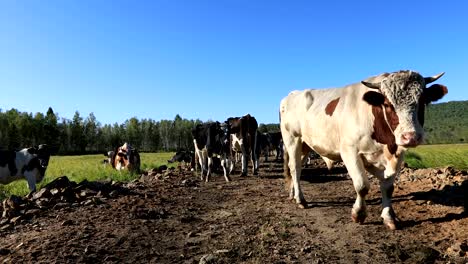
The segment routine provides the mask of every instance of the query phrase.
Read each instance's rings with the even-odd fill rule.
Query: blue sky
[[[130,118],[172,119],[179,113],[183,118],[222,121],[231,116],[238,116],[250,113],[261,123],[277,123],[279,101],[294,89],[336,87],[356,82],[379,73],[407,69],[415,70],[426,76],[447,72],[438,82],[448,86],[449,92],[441,101],[468,100],[468,32],[468,1],[330,1],[250,1],[246,0],[214,1],[194,0],[190,1],[168,0],[141,1],[73,0],[5,0],[0,2],[0,107],[3,111],[13,108],[28,112],[46,112],[49,105],[62,117],[71,119],[76,110],[85,118],[92,112],[102,124],[121,123]]]

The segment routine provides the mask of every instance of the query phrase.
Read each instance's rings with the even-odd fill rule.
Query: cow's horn
[[[426,77],[424,78],[425,82],[426,85],[435,81],[444,75],[445,72],[443,72],[441,73],[436,75],[432,77]]]
[[[379,83],[372,83],[364,81],[361,81],[361,83],[369,88],[375,89],[379,89],[381,88],[381,84]]]

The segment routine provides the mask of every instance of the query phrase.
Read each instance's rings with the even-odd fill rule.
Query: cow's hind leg
[[[302,144],[300,138],[295,138],[290,141],[285,151],[289,153],[285,154],[285,163],[287,162],[289,169],[290,174],[292,181],[291,185],[290,194],[294,195],[294,199],[300,208],[306,208],[307,204],[300,187],[300,178],[302,166],[301,161],[301,152]],[[288,158],[290,161],[286,161],[286,154]]]
[[[258,148],[257,142],[258,138],[257,137],[257,133],[255,133],[253,145],[251,145],[252,158],[253,174],[254,175],[258,175],[259,163],[260,151]]]
[[[294,199],[294,187],[292,179],[291,172],[289,168],[289,156],[287,151],[283,152],[284,158],[283,168],[285,180],[285,186],[289,193],[289,199],[292,200]]]
[[[363,163],[357,152],[353,149],[346,149],[341,152],[343,161],[353,182],[354,187],[357,194],[357,197],[352,210],[352,217],[353,221],[362,224],[367,216],[367,212],[366,208],[365,197],[368,193],[370,186]]]
[[[208,156],[207,161],[208,165],[207,163],[207,169],[206,180],[204,181],[209,182],[209,178],[211,175],[211,171],[213,163],[212,157]]]

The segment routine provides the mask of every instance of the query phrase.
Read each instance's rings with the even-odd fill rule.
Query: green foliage
[[[430,105],[426,108],[425,122],[424,126],[426,134],[426,140],[427,144],[436,144],[459,143],[468,143],[468,101],[454,101],[450,102]]]
[[[433,168],[451,166],[458,169],[468,169],[468,144],[452,144],[448,145],[423,145],[408,151],[405,156],[405,161],[409,167],[414,168]]]
[[[77,110],[72,119],[61,118],[49,107],[45,116],[41,113],[32,114],[12,109],[5,112],[0,111],[0,148],[21,148],[45,143],[51,146],[53,153],[63,155],[72,154],[103,153],[127,142],[131,144],[142,152],[173,151],[180,149],[193,149],[193,140],[190,130],[202,121],[183,119],[180,115],[176,115],[174,120],[165,120],[155,121],[151,119],[139,119],[135,117],[129,119],[122,124],[109,124],[101,125],[92,112],[84,119]],[[468,101],[456,101],[445,103],[429,105],[426,111],[425,129],[428,144],[455,143],[461,143],[468,142]],[[279,123],[259,124],[259,132],[279,132]]]
[[[61,176],[66,176],[71,180],[79,183],[84,180],[92,181],[109,179],[117,181],[129,181],[134,179],[139,176],[126,171],[118,171],[114,169],[109,165],[102,162],[105,156],[101,155],[83,155],[79,156],[52,156],[49,162],[45,177],[42,182],[37,185],[38,190],[55,179]],[[158,167],[162,165],[167,165],[167,161],[175,154],[170,152],[164,153],[141,153],[141,170],[147,170]],[[29,192],[26,180],[19,180],[6,185],[0,185],[0,200],[12,194],[24,196]],[[170,166],[177,166],[178,163],[174,163]]]

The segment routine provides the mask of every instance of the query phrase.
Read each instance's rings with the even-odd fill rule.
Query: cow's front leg
[[[259,158],[255,152],[253,151],[252,155],[253,175],[258,175],[259,162]]]
[[[200,180],[203,181],[204,179],[204,173],[206,169],[205,161],[206,159],[204,153],[202,151],[198,151],[197,149],[198,162],[200,167]]]
[[[380,180],[380,187],[382,195],[382,207],[383,207],[381,216],[383,219],[384,224],[391,230],[395,230],[397,229],[397,225],[399,221],[391,205],[391,201],[394,189],[394,181],[395,177],[394,176],[386,178]]]
[[[28,171],[24,173],[25,175],[26,181],[27,179],[28,188],[30,192],[28,193],[27,197],[32,197],[33,193],[36,192],[36,179],[35,174],[29,171]]]
[[[367,212],[366,208],[365,197],[368,193],[370,186],[365,170],[363,163],[356,150],[352,148],[348,149],[341,150],[342,155],[341,155],[344,163],[353,182],[354,187],[357,194],[357,197],[353,207],[351,216],[354,222],[362,224],[367,216]]]
[[[231,180],[229,176],[229,172],[230,173],[228,169],[230,165],[230,163],[231,163],[229,158],[225,157],[224,157],[221,162],[222,168],[223,166],[224,175],[226,182],[232,181]]]
[[[207,163],[207,171],[206,178],[206,182],[209,182],[209,178],[211,174],[212,164],[213,164],[212,157],[208,156],[207,161],[208,165]]]
[[[245,147],[245,144],[241,144],[242,156],[242,171],[241,176],[247,176],[248,158],[248,154]]]

